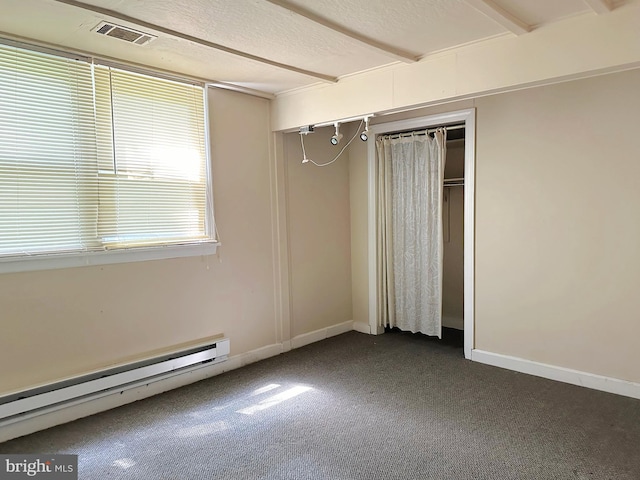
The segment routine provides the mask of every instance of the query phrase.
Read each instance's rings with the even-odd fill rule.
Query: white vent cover
[[[157,38],[156,36],[126,27],[103,21],[94,28],[93,31],[99,34],[120,39],[121,40],[138,45],[144,45]]]

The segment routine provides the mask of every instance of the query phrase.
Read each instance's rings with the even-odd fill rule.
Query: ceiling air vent
[[[138,45],[144,45],[158,37],[126,27],[103,21],[93,29],[96,33],[107,36],[117,38],[124,41]]]

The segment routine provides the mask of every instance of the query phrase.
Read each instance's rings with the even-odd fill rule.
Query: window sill
[[[67,268],[156,260],[196,256],[213,255],[221,244],[216,242],[188,245],[177,245],[133,248],[109,251],[74,253],[39,255],[0,259],[0,274],[8,273]]]

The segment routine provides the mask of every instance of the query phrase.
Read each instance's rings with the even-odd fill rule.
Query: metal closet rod
[[[462,177],[458,178],[452,178],[444,179],[443,185],[445,187],[464,186],[464,179],[465,178]]]

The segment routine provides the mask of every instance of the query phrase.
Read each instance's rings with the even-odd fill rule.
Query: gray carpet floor
[[[350,332],[201,382],[0,445],[0,453],[79,453],[79,479],[143,479],[147,480],[260,479],[583,479],[640,480],[640,401],[465,361],[461,348],[421,336],[394,332],[376,337]]]

